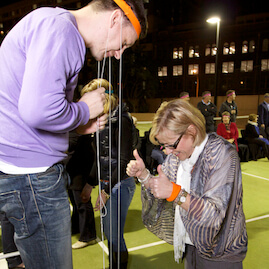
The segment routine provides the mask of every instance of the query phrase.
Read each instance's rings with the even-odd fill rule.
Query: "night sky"
[[[176,22],[183,23],[201,21],[210,16],[214,14],[218,14],[223,19],[233,19],[237,16],[250,14],[257,13],[264,13],[269,12],[269,8],[265,1],[259,0],[250,1],[242,0],[164,0],[152,0],[151,4],[157,15],[161,15],[161,17],[169,17],[174,16]],[[0,3],[0,7],[14,3],[19,2],[18,0],[2,0]],[[185,19],[183,18],[185,15]]]

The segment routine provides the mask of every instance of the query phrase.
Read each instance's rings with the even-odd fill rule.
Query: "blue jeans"
[[[124,238],[123,233],[124,235],[124,229],[127,213],[135,191],[136,186],[135,181],[133,177],[128,177],[130,178],[125,179],[118,183],[112,188],[112,192],[109,199],[106,203],[107,213],[105,217],[103,218],[104,230],[105,235],[108,241],[108,246],[110,246],[110,242],[112,241],[113,252],[119,252],[127,251],[127,249]],[[118,206],[118,191],[120,187],[120,216],[119,233],[118,237],[118,213],[119,213]],[[120,245],[118,250],[118,238],[120,239]],[[110,229],[112,229],[112,234],[110,234]],[[104,185],[103,181],[101,187]],[[110,226],[111,223],[111,228]]]
[[[57,164],[43,173],[20,175],[10,175],[0,172],[0,212],[4,212],[9,221],[13,224],[15,231],[14,239],[23,261],[27,269],[72,269],[71,230],[70,209],[66,186],[68,176],[61,164]]]

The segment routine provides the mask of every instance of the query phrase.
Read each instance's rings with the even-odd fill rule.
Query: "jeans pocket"
[[[68,180],[68,176],[62,166],[57,164],[52,167],[43,173],[31,175],[31,181],[32,187],[36,195],[36,198],[44,203],[44,205],[56,207],[63,202],[68,202],[66,184]]]
[[[13,225],[15,229],[17,234],[20,236],[25,236],[29,234],[29,232],[27,226],[25,214],[25,209],[22,202],[19,191],[11,191],[13,192],[2,193],[0,196],[0,205],[1,211],[5,212],[6,216]]]

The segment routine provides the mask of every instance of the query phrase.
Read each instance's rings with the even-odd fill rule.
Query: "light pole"
[[[206,22],[213,24],[217,24],[216,33],[216,50],[215,67],[215,86],[214,101],[215,105],[217,105],[218,87],[218,61],[219,49],[219,45],[220,27],[220,18],[218,17],[213,17],[206,20]]]

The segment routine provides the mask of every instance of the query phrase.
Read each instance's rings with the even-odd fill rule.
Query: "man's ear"
[[[117,9],[113,11],[110,18],[110,28],[114,28],[112,27],[117,26],[121,24],[122,22],[122,18],[123,14],[121,10],[119,9]]]

